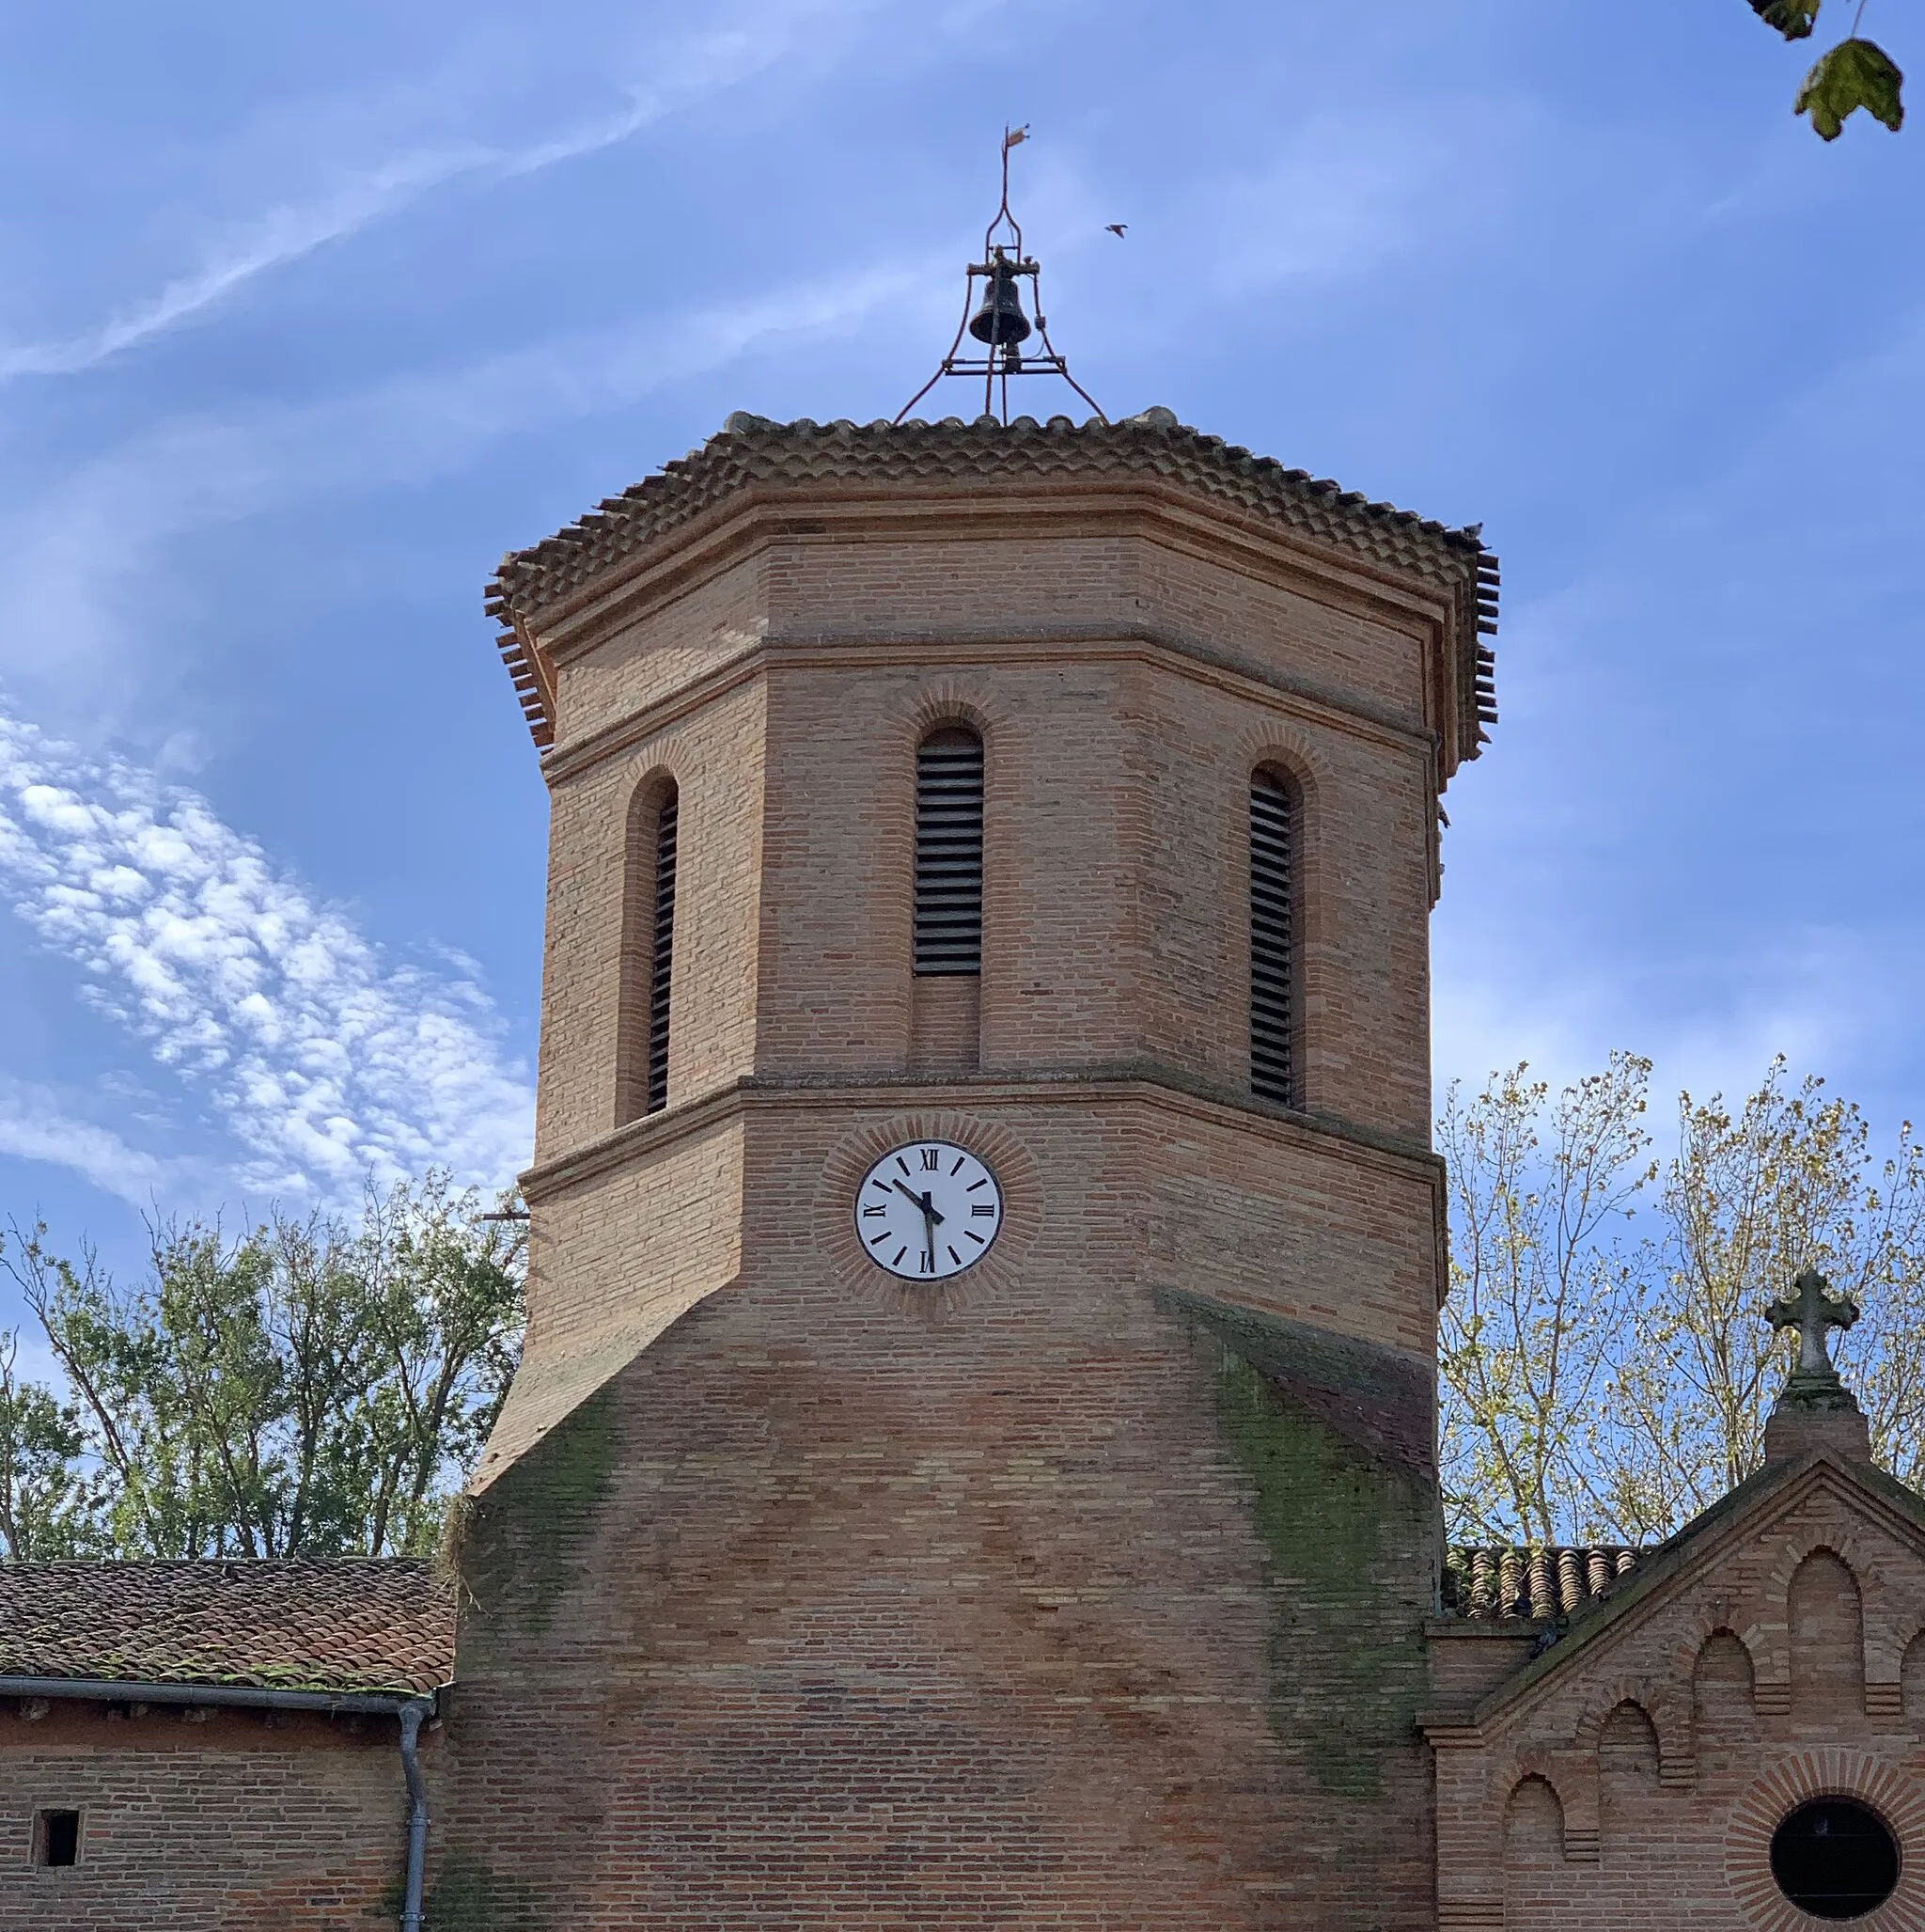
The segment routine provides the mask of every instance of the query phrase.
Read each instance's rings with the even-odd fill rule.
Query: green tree
[[[372,1481],[366,1484],[369,1553],[395,1547],[416,1550],[433,1547],[448,1494],[472,1470],[505,1400],[518,1360],[524,1315],[523,1224],[512,1220],[482,1221],[473,1197],[454,1195],[445,1175],[432,1175],[420,1186],[369,1195],[355,1256],[383,1370],[368,1406]]]
[[[1608,1520],[1631,1541],[1665,1534],[1760,1467],[1765,1417],[1782,1381],[1787,1344],[1759,1314],[1808,1263],[1861,1305],[1867,1320],[1837,1351],[1869,1412],[1877,1457],[1909,1480],[1917,1478],[1917,1388],[1925,1344],[1917,1318],[1925,1263],[1925,1171],[1908,1123],[1901,1129],[1895,1152],[1874,1173],[1867,1125],[1856,1107],[1828,1093],[1815,1076],[1791,1089],[1780,1058],[1738,1109],[1680,1096],[1678,1153],[1667,1169],[1656,1240],[1639,1256],[1632,1327],[1612,1386]]]
[[[99,1547],[121,1555],[284,1557],[430,1550],[448,1498],[472,1466],[515,1367],[523,1317],[522,1237],[518,1223],[483,1217],[475,1196],[438,1175],[368,1195],[358,1229],[319,1215],[301,1221],[277,1213],[238,1240],[200,1220],[155,1226],[149,1274],[132,1289],[115,1283],[85,1247],[77,1263],[49,1252],[43,1228],[14,1234],[5,1259],[71,1390],[76,1514]]]
[[[1649,1542],[1666,1536],[1760,1467],[1765,1417],[1782,1381],[1790,1343],[1768,1327],[1762,1310],[1809,1263],[1859,1303],[1864,1316],[1837,1348],[1841,1367],[1869,1414],[1875,1457],[1916,1487],[1925,1477],[1925,1160],[1907,1123],[1887,1158],[1875,1162],[1862,1114],[1812,1078],[1792,1087],[1780,1059],[1740,1107],[1680,1095],[1675,1152],[1653,1163],[1644,1124],[1649,1062],[1618,1053],[1604,1071],[1554,1096],[1521,1067],[1495,1076],[1472,1102],[1450,1090],[1437,1137],[1452,1170],[1453,1289],[1440,1321],[1441,1460],[1452,1533],[1468,1540]],[[1630,1217],[1643,1206],[1648,1232],[1633,1240]]]
[[[1612,1366],[1619,1317],[1628,1294],[1624,1267],[1602,1236],[1652,1173],[1643,1119],[1651,1063],[1620,1052],[1604,1070],[1551,1097],[1546,1083],[1527,1081],[1523,1064],[1499,1076],[1468,1103],[1453,1083],[1438,1125],[1438,1143],[1451,1174],[1452,1286],[1440,1318],[1441,1449],[1448,1506],[1457,1533],[1472,1541],[1557,1541],[1568,1524],[1596,1516],[1596,1475],[1582,1449]]]
[[[71,1404],[62,1406],[49,1390],[18,1375],[18,1334],[0,1336],[0,1539],[7,1560],[42,1560],[95,1553],[99,1542],[93,1526],[92,1497],[84,1461],[86,1443],[78,1411]]]

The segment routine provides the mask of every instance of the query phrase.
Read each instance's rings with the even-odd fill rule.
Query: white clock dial
[[[907,1143],[882,1156],[862,1179],[854,1208],[854,1226],[867,1253],[879,1265],[900,1278],[935,1280],[960,1273],[986,1255],[1001,1227],[1003,1204],[996,1180],[983,1162],[954,1143],[936,1139]]]

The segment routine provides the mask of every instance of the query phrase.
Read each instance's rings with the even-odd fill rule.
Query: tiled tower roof
[[[505,624],[500,643],[538,745],[553,741],[550,692],[530,647],[530,635],[567,614],[574,602],[637,554],[745,491],[820,496],[842,489],[927,495],[933,489],[1021,493],[1050,482],[1163,485],[1201,496],[1233,515],[1278,526],[1307,542],[1390,573],[1430,581],[1446,590],[1455,607],[1462,724],[1456,756],[1473,757],[1495,713],[1492,652],[1477,639],[1495,630],[1498,560],[1484,548],[1479,527],[1450,529],[1181,424],[1168,410],[1153,409],[1123,421],[1073,423],[1069,417],[889,422],[777,423],[739,412],[708,442],[537,545],[507,555],[488,590],[488,610]]]

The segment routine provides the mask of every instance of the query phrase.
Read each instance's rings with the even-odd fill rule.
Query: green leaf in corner
[[[1823,0],[1749,0],[1752,8],[1766,24],[1780,32],[1788,39],[1806,38],[1811,34]]]
[[[1902,124],[1902,71],[1877,45],[1862,39],[1849,38],[1828,51],[1809,71],[1794,104],[1794,114],[1809,113],[1815,130],[1826,142],[1838,138],[1845,119],[1860,106],[1895,133]]]

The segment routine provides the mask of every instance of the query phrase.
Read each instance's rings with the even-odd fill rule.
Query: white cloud
[[[887,305],[926,292],[934,273],[933,257],[879,263],[782,287],[764,294],[596,332],[567,332],[518,351],[441,369],[410,372],[303,407],[264,409],[238,418],[180,417],[163,422],[46,486],[8,534],[14,562],[0,606],[0,673],[35,715],[91,743],[113,732],[137,734],[155,721],[154,684],[179,671],[180,660],[146,647],[154,555],[176,534],[264,512],[327,491],[420,483],[446,474],[498,437],[627,405],[658,389],[729,364],[769,342],[850,331]]]
[[[20,722],[0,717],[0,888],[44,942],[85,970],[84,997],[148,1040],[157,1060],[206,1092],[246,1154],[243,1182],[273,1193],[326,1197],[353,1191],[366,1174],[406,1175],[438,1164],[484,1186],[504,1183],[528,1156],[532,1100],[524,1070],[506,1057],[499,1016],[464,962],[442,972],[387,963],[340,910],[321,904],[273,866],[258,843],[222,823],[206,800],[120,760],[93,760]],[[74,1167],[117,1193],[158,1179],[160,1168],[106,1131],[47,1119],[0,1099],[0,1148]]]
[[[156,1059],[207,1095],[246,1155],[236,1179],[263,1194],[351,1198],[366,1173],[410,1173],[438,1163],[485,1186],[506,1181],[528,1157],[533,1105],[524,1071],[505,1058],[498,1017],[472,971],[388,965],[339,910],[320,904],[200,797],[122,758],[90,754],[0,714],[0,891],[47,945],[84,969],[83,997],[148,1040]],[[889,263],[632,329],[560,338],[518,353],[396,381],[312,407],[234,422],[176,421],[81,470],[23,531],[8,616],[22,674],[38,665],[82,687],[98,727],[108,660],[120,656],[121,592],[141,582],[153,549],[177,531],[329,488],[441,475],[488,439],[554,418],[588,414],[737,358],[773,336],[842,330],[924,284],[928,263]],[[107,1128],[75,1120],[48,1094],[0,1088],[0,1152],[72,1168],[104,1189],[143,1205],[180,1176]]]
[[[285,201],[215,237],[201,262],[95,328],[61,338],[0,347],[0,383],[23,376],[80,373],[194,319],[254,279],[352,235],[459,178],[502,180],[529,175],[618,146],[671,114],[752,77],[782,59],[824,19],[862,9],[830,0],[791,0],[788,5],[747,7],[735,21],[665,46],[650,46],[636,57],[650,77],[623,88],[628,105],[615,113],[577,121],[519,147],[462,140],[418,147],[344,174],[310,198]]]
[[[11,1081],[0,1083],[0,1154],[65,1168],[76,1171],[97,1187],[145,1210],[167,1186],[175,1171],[173,1165],[134,1147],[112,1129],[72,1117],[56,1095],[46,1089]]]
[[[68,338],[0,348],[0,381],[26,375],[67,374],[88,369],[187,321],[265,271],[292,262],[328,243],[342,238],[437,184],[483,165],[492,158],[485,149],[456,149],[409,154],[348,179],[319,201],[303,206],[284,205],[220,239],[201,266],[171,280],[157,293],[93,330]]]
[[[1439,1099],[1453,1079],[1475,1092],[1491,1074],[1526,1061],[1534,1076],[1559,1089],[1599,1070],[1616,1048],[1642,1054],[1652,1060],[1653,1123],[1663,1139],[1677,1094],[1742,1096],[1757,1089],[1776,1055],[1784,1055],[1794,1076],[1822,1072],[1842,1092],[1876,1103],[1886,1099],[1878,1083],[1896,1045],[1908,1052],[1917,1031],[1907,998],[1910,977],[1889,937],[1808,923],[1741,954],[1656,957],[1633,969],[1600,972],[1595,960],[1566,966],[1547,942],[1532,948],[1454,946],[1439,959],[1432,1002],[1435,1087]],[[1539,960],[1541,970],[1520,974],[1510,950]]]

